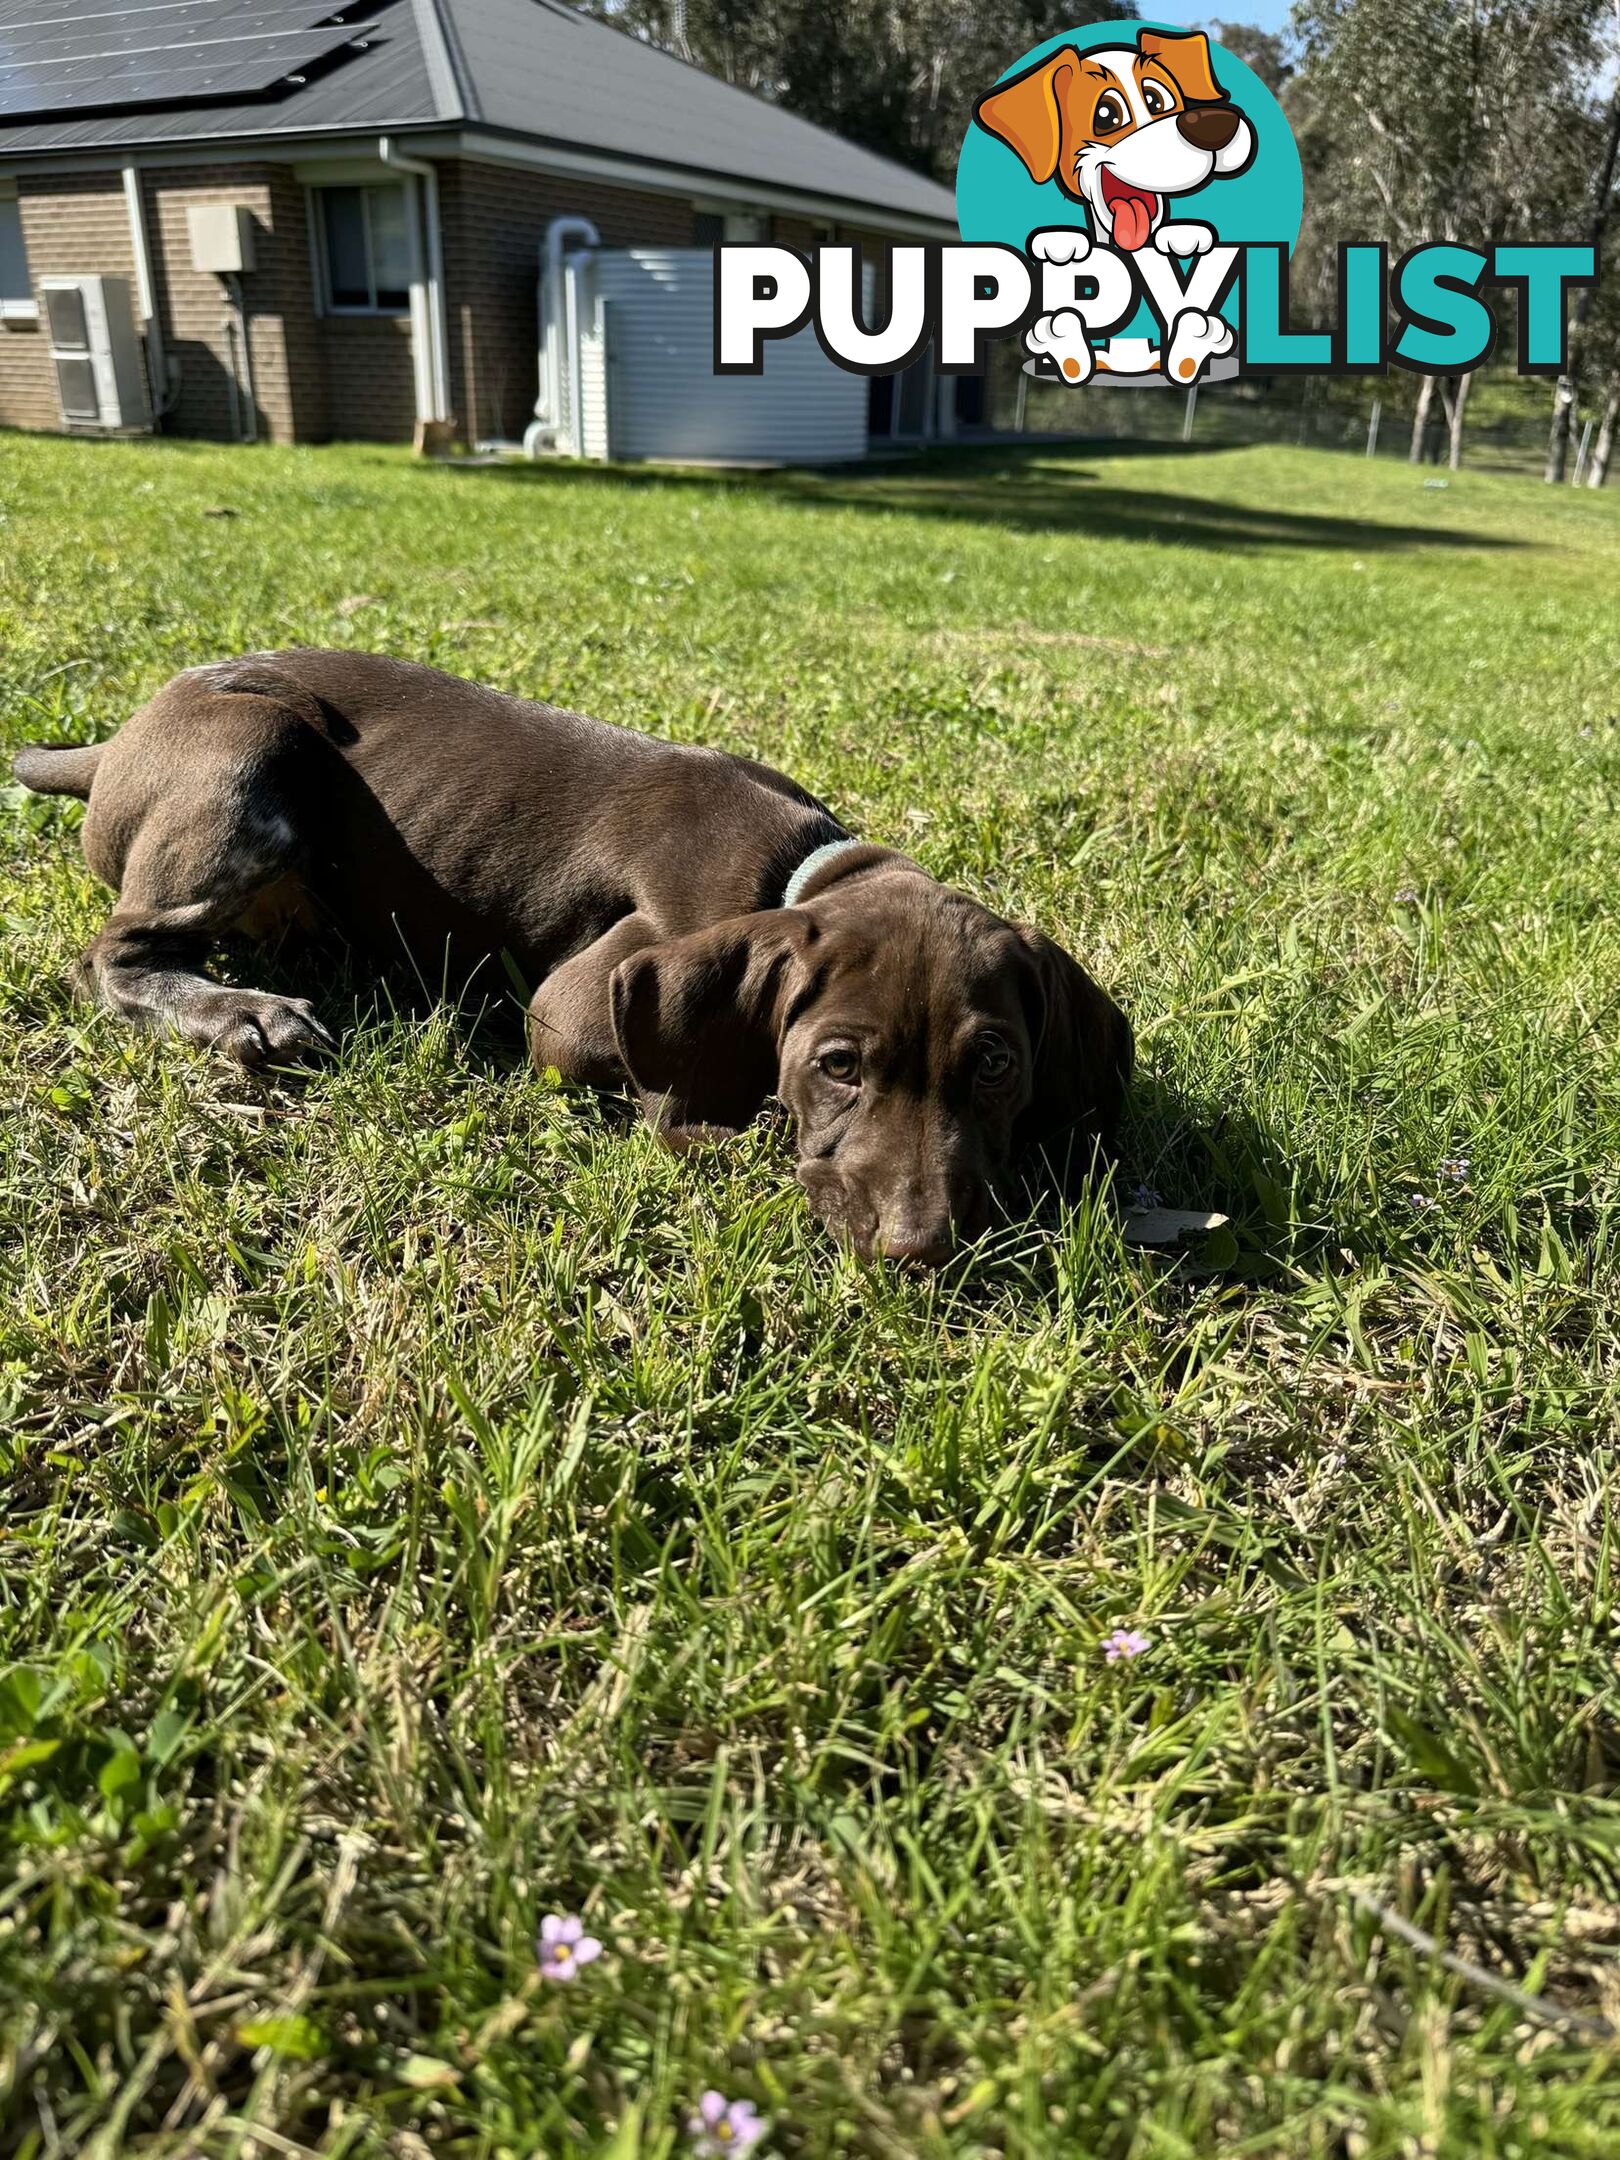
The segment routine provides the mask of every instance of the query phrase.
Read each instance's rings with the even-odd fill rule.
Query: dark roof
[[[0,0],[0,157],[243,139],[466,125],[572,151],[604,153],[687,171],[698,194],[704,175],[952,224],[955,208],[948,189],[554,0],[335,0],[324,10],[292,0],[230,0],[240,14],[242,35],[231,40],[249,59],[301,45],[278,27],[288,22],[307,35],[314,56],[296,81],[261,66],[273,79],[250,95],[234,94],[242,69],[220,75],[228,94],[87,109],[82,86],[71,109],[7,114],[30,70],[19,62],[39,50],[45,22],[70,23],[75,51],[88,49],[90,21],[120,23],[111,0],[76,9],[70,0]],[[184,25],[189,8],[203,9],[216,29],[218,0],[175,0],[150,12],[159,20]],[[114,34],[127,48],[135,18],[126,13]],[[172,33],[177,81],[186,32]],[[346,26],[353,38],[333,43],[332,31]],[[193,65],[184,80],[205,79]]]
[[[16,120],[0,112],[0,156],[206,141],[227,137],[377,128],[390,125],[430,123],[440,118],[417,21],[417,0],[386,0],[382,7],[345,9],[335,0],[325,13],[351,16],[355,41],[325,56],[300,85],[279,78],[268,94],[91,111],[73,108]],[[70,10],[47,0],[0,0],[0,88],[7,82],[9,59],[21,48],[21,27]],[[91,44],[89,7],[79,10],[86,50]]]

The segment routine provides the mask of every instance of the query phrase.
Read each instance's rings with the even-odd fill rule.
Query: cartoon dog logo
[[[1014,151],[1038,185],[1053,181],[1086,211],[1091,231],[1065,227],[1031,235],[1031,252],[1040,260],[1078,264],[1096,241],[1130,256],[1148,247],[1166,256],[1195,257],[1208,252],[1217,235],[1205,224],[1166,222],[1170,201],[1245,170],[1256,156],[1255,131],[1215,79],[1209,40],[1204,34],[1143,30],[1134,45],[1062,49],[988,92],[975,105],[975,120]],[[1164,353],[1119,354],[1112,372],[1163,372],[1176,381],[1192,381],[1209,359],[1231,349],[1232,329],[1220,316],[1193,307],[1172,322]],[[1026,348],[1072,383],[1089,378],[1094,360],[1077,314],[1063,310],[1039,318],[1026,334]]]

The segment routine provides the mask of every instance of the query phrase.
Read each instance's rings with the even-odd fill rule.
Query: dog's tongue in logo
[[[1256,134],[1214,74],[1213,51],[1206,34],[1142,28],[1133,44],[1064,45],[995,85],[975,106],[976,125],[1008,146],[1038,186],[1054,183],[1061,195],[1087,211],[1091,233],[1125,254],[1148,247],[1164,221],[1170,199],[1201,192],[1213,181],[1241,173],[1255,156]]]
[[[1105,167],[1100,174],[1102,199],[1113,219],[1112,237],[1115,245],[1124,250],[1133,252],[1147,244],[1158,207],[1158,197],[1119,178]]]

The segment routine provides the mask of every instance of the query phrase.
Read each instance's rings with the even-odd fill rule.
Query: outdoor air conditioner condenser
[[[144,433],[152,424],[140,341],[135,326],[129,280],[116,276],[42,277],[39,287],[46,315],[64,428]]]

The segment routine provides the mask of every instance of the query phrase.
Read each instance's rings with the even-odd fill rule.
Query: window
[[[14,187],[0,182],[0,320],[15,319],[30,322],[37,320],[37,309],[32,289],[24,244],[19,205]]]
[[[413,267],[405,188],[399,183],[366,186],[333,186],[318,190],[319,225],[324,257],[324,303],[333,312],[396,313],[407,310]]]

